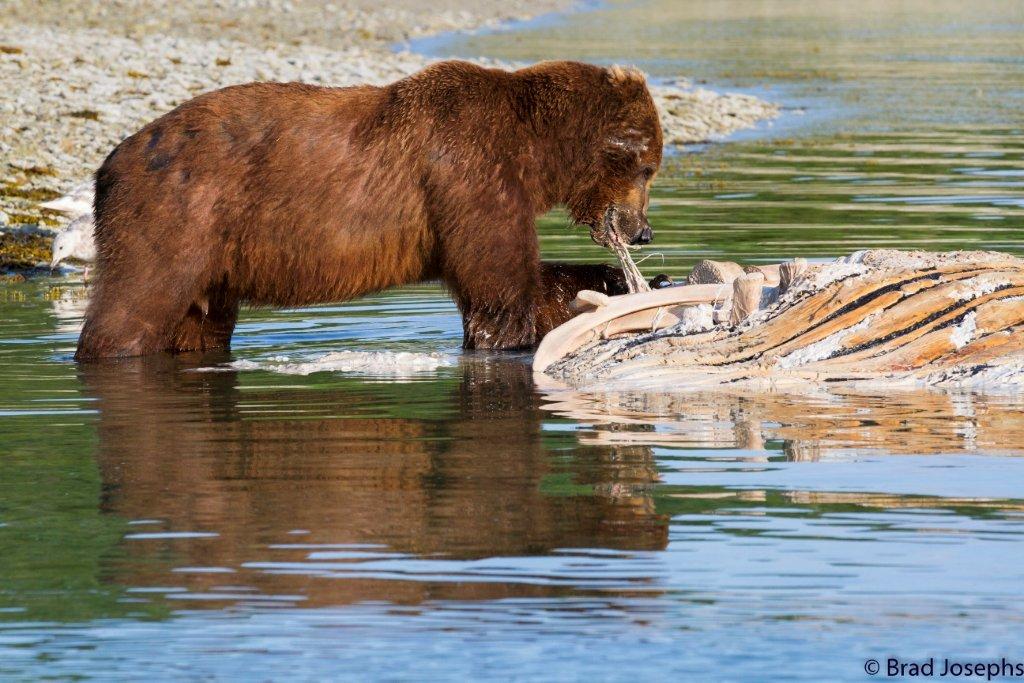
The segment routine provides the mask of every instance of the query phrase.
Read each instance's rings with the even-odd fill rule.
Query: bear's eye
[[[649,181],[653,177],[655,170],[652,166],[644,166],[641,171],[641,176],[644,181]]]

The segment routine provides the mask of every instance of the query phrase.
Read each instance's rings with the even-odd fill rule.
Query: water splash
[[[223,366],[202,369],[206,371],[239,370],[261,370],[290,375],[308,375],[320,372],[335,372],[394,378],[407,378],[435,372],[441,368],[450,367],[456,364],[456,359],[452,356],[440,353],[422,353],[398,351],[357,351],[345,350],[305,359],[284,355],[276,355],[260,360],[241,359]]]

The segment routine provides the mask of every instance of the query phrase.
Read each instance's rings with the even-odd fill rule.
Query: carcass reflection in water
[[[916,390],[871,393],[824,385],[816,391],[799,393],[726,390],[667,393],[637,393],[578,391],[539,376],[546,410],[593,426],[581,432],[581,442],[592,445],[617,446],[639,444],[700,448],[736,448],[750,450],[752,458],[764,458],[781,448],[787,459],[794,461],[839,457],[851,452],[889,454],[1024,454],[1024,414],[1019,410],[1019,395],[982,394]],[[766,450],[769,441],[780,445]]]

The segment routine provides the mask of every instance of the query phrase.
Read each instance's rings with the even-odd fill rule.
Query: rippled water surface
[[[1014,394],[852,393],[835,387],[798,395],[729,392],[661,395],[581,393],[533,380],[525,357],[460,354],[458,314],[438,286],[418,286],[335,306],[244,315],[231,356],[164,358],[106,366],[78,366],[70,361],[80,319],[82,288],[71,278],[4,286],[0,293],[0,678],[264,679],[534,677],[539,678],[860,679],[868,657],[1020,658],[1024,564],[1024,398]],[[1023,30],[1015,3],[981,3],[974,12],[922,13],[923,3],[840,3],[656,3],[617,4],[517,30],[445,43],[447,50],[523,59],[564,55],[638,62],[662,76],[689,76],[753,89],[790,107],[775,127],[673,156],[659,178],[652,218],[658,236],[642,269],[680,274],[701,257],[773,262],[797,255],[825,257],[867,247],[982,248],[1024,253],[1024,153],[1019,116]],[[542,244],[549,258],[595,260],[608,258],[555,214],[542,223]],[[333,371],[303,374],[330,353]]]

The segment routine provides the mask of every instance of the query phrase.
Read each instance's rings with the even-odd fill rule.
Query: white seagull
[[[94,237],[94,223],[92,213],[75,218],[65,229],[55,235],[52,249],[51,270],[55,269],[61,262],[67,259],[74,259],[90,264],[96,260],[96,247]],[[88,265],[85,270],[84,277],[88,277]]]

